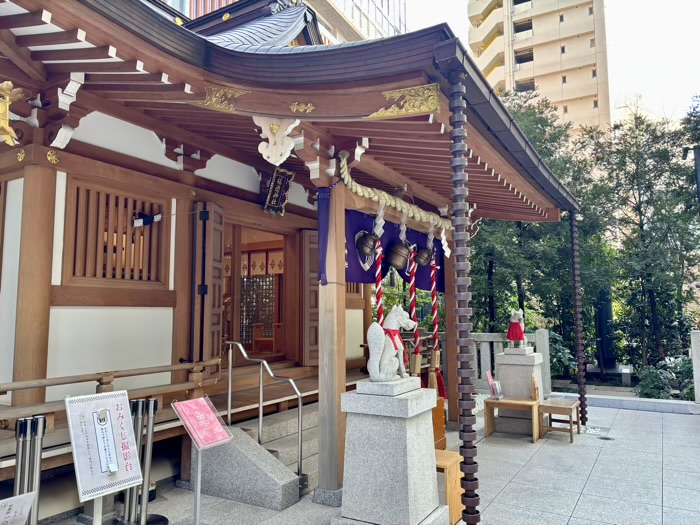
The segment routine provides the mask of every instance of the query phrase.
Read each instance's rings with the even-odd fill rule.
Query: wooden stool
[[[574,436],[573,429],[575,423],[577,426],[577,433],[581,434],[580,415],[580,401],[576,400],[556,399],[550,399],[540,404],[539,409],[539,423],[541,436],[548,431],[568,432],[570,436],[570,443],[574,443]],[[553,415],[561,415],[568,416],[568,420],[558,419],[554,419]],[[544,426],[544,418],[545,414],[549,414],[549,426]],[[558,423],[567,425],[567,427],[554,427],[552,423]],[[574,421],[574,412],[577,418]]]
[[[536,443],[540,436],[540,426],[537,420],[540,402],[537,398],[535,400],[515,398],[506,398],[498,399],[491,397],[484,401],[485,438],[495,431],[495,408],[504,409],[525,411],[531,413],[532,421],[532,442]]]
[[[438,472],[444,473],[445,487],[445,503],[449,507],[450,525],[455,525],[461,520],[463,508],[461,497],[464,491],[461,487],[460,480],[463,475],[460,470],[459,466],[462,459],[461,455],[457,452],[442,450],[436,450],[436,468]]]

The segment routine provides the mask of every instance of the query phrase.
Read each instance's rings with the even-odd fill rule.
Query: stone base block
[[[525,347],[517,347],[519,348],[512,347],[508,347],[504,348],[504,353],[507,355],[529,355],[534,353],[534,348],[530,346]]]
[[[439,506],[438,508],[417,525],[450,525],[449,516],[449,508],[446,506]],[[331,525],[367,525],[371,522],[360,521],[340,516],[332,519],[331,521]],[[391,521],[393,522],[386,522],[374,524],[375,525],[387,525],[390,523],[393,525],[397,522]]]
[[[380,382],[362,381],[357,383],[356,388],[356,393],[365,394],[385,396],[397,396],[421,388],[421,379],[418,377],[411,377],[389,382]]]
[[[233,438],[230,442],[201,452],[202,460],[202,493],[213,496],[279,511],[283,510],[299,501],[299,480],[295,474],[254,440],[242,428],[231,427]],[[196,475],[196,451],[193,446],[193,455],[191,475],[193,481]]]
[[[337,490],[325,489],[319,487],[315,489],[312,501],[317,504],[332,507],[341,507],[342,503],[342,488]]]

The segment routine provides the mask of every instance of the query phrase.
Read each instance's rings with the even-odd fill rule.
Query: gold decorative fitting
[[[174,21],[178,26],[182,26],[184,25],[184,21],[179,17],[175,17]]]
[[[54,150],[51,150],[47,151],[47,159],[50,163],[54,164],[58,164],[60,160],[59,157],[58,152]]]
[[[26,157],[26,152],[24,148],[23,148],[17,151],[17,160],[18,162],[22,162]]]
[[[235,113],[236,109],[229,99],[234,99],[246,94],[250,93],[250,91],[211,84],[205,84],[205,100],[190,103],[192,104],[214,110],[231,113]]]
[[[269,127],[270,130],[273,135],[277,133],[280,127],[279,123],[275,121],[271,123]]]
[[[224,21],[228,21],[231,17],[231,15],[230,13],[226,13],[222,16],[222,20]]]
[[[17,136],[10,123],[10,107],[11,103],[22,98],[22,88],[14,88],[12,81],[5,81],[0,84],[0,139],[10,146],[14,146],[18,144]]]
[[[418,114],[432,113],[440,110],[440,89],[439,84],[430,84],[428,85],[383,92],[382,95],[389,101],[397,101],[390,108],[383,108],[365,118],[372,119],[390,118],[397,116],[406,116]]]
[[[313,112],[316,108],[312,103],[305,104],[303,103],[295,102],[290,105],[290,110],[294,113],[309,113]]]
[[[189,196],[194,199],[195,198],[197,197],[197,193],[196,190],[192,189],[190,189],[189,192]]]

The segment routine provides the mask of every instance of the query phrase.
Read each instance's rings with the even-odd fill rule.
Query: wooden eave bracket
[[[294,146],[294,150],[297,157],[304,162],[309,171],[310,177],[314,185],[323,187],[332,184],[335,180],[338,167],[337,161],[335,158],[335,146],[320,137],[312,138],[311,139],[304,129],[297,131],[293,138]]]

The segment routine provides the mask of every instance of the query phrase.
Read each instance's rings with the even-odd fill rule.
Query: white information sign
[[[134,486],[142,483],[143,478],[136,448],[127,391],[114,392],[66,398],[65,402],[80,502],[84,502]]]
[[[36,492],[31,492],[3,500],[0,500],[0,525],[26,525],[31,509],[35,502]]]

